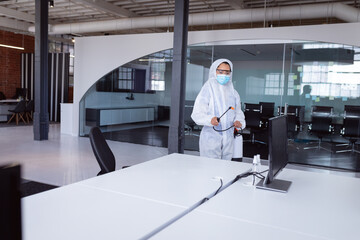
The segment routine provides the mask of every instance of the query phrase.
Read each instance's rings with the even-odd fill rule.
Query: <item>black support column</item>
[[[186,66],[188,27],[189,4],[189,0],[176,0],[175,3],[174,35],[173,57],[172,74],[171,101],[171,105],[170,126],[168,140],[168,150],[169,154],[174,153],[184,153],[184,109],[186,85]]]
[[[34,100],[35,106],[33,127],[34,133],[34,140],[48,140],[49,123],[48,102],[48,33],[48,0],[35,0],[35,82],[34,91],[35,89]]]

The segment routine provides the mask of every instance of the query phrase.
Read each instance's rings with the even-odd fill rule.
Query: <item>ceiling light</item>
[[[53,8],[54,6],[54,0],[49,0],[50,6],[50,8]]]
[[[4,47],[16,49],[20,50],[24,50],[24,48],[23,47],[19,47],[8,45],[0,44],[0,47]]]
[[[71,40],[74,44],[75,42],[75,38],[72,38]]]

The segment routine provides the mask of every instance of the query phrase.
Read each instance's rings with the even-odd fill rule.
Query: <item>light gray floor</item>
[[[60,134],[60,124],[50,124],[49,140],[45,141],[33,141],[33,126],[8,127],[0,128],[0,165],[11,163],[20,163],[22,167],[22,178],[35,181],[61,186],[80,181],[88,178],[95,177],[100,170],[92,151],[90,143],[88,138],[78,137],[64,134]],[[164,148],[111,141],[107,141],[113,152],[117,162],[115,168],[120,169],[125,165],[134,165],[166,155],[168,152],[167,148]],[[287,167],[310,171],[324,172],[331,174],[338,174],[353,177],[360,177],[359,174],[346,172],[334,171],[292,165]],[[198,152],[185,151],[186,154],[199,155]],[[251,162],[251,159],[244,159],[245,162]]]

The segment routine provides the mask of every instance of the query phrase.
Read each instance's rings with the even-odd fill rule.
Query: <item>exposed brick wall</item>
[[[34,53],[35,44],[34,41],[34,37],[26,35],[21,34],[17,34],[10,32],[0,30],[0,44],[16,46],[25,48],[25,50],[20,50],[2,47],[0,47],[0,91],[5,94],[6,98],[10,98],[15,95],[16,88],[21,87],[21,53]]]

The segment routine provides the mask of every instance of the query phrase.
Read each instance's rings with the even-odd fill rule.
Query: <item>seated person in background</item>
[[[240,98],[238,92],[234,89],[232,81],[232,71],[233,65],[228,59],[218,59],[210,67],[208,80],[203,86],[195,101],[193,111],[191,116],[195,123],[203,126],[200,136],[199,144],[200,152],[200,156],[229,160],[232,160],[234,145],[234,130],[231,126],[238,128],[245,128],[245,119],[244,114],[241,109]],[[218,122],[217,118],[220,116],[231,107],[235,110],[229,110]],[[228,129],[229,130],[219,132],[214,130],[213,126],[220,130]]]
[[[305,107],[300,110],[299,117],[300,125],[302,126],[305,121],[309,121],[311,113],[312,99],[310,93],[311,95],[312,87],[309,85],[304,85],[303,88],[303,92],[300,96],[300,101],[299,99],[300,105],[304,106]]]

